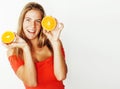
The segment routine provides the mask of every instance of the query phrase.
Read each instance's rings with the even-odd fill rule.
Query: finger
[[[13,42],[16,43],[24,42],[24,41],[20,36],[16,34],[16,36]]]
[[[58,27],[61,31],[64,27],[63,23],[59,23],[59,27]]]
[[[14,48],[13,47],[13,45],[11,44],[4,44],[4,46],[8,49]]]
[[[57,28],[58,24],[58,20],[55,18],[56,23],[56,27],[54,28]]]
[[[63,23],[59,23],[58,28],[58,30],[59,36],[61,32],[64,27]]]
[[[19,35],[18,37],[17,33],[14,32],[15,36],[13,43],[14,41],[14,43],[17,42]]]
[[[57,19],[55,19],[56,21],[56,25],[55,29],[57,29],[59,25],[59,21],[58,23]]]
[[[12,43],[8,45],[8,48],[15,48],[16,47],[21,48],[22,46],[22,44],[20,43]]]
[[[8,48],[8,45],[6,44],[1,44],[5,47]]]
[[[49,39],[50,35],[52,35],[51,31],[49,31],[43,30],[43,32]]]

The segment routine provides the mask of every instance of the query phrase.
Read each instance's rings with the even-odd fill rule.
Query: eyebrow
[[[25,19],[32,19],[29,17],[25,17]],[[41,21],[43,19],[37,19],[35,20],[40,20]]]

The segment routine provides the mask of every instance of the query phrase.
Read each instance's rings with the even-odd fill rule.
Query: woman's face
[[[31,40],[37,37],[38,37],[38,35],[40,31],[41,27],[42,13],[38,10],[32,10],[28,11],[25,15],[23,23],[23,30],[27,38]]]

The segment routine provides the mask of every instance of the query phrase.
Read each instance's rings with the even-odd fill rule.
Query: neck
[[[38,38],[34,39],[30,40],[30,41],[32,45],[32,50],[35,50],[39,48],[38,45]]]

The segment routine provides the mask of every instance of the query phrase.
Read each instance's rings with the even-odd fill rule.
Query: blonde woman
[[[7,45],[8,50],[7,53],[9,61],[15,73],[18,77],[19,79],[23,81],[24,84],[26,89],[64,89],[64,86],[63,81],[66,77],[67,73],[67,66],[65,60],[65,55],[63,46],[59,36],[60,36],[61,31],[63,28],[64,27],[62,23],[59,23],[57,20],[57,25],[55,29],[53,31],[49,31],[49,32],[44,29],[42,29],[41,22],[41,21],[45,15],[44,9],[43,8],[40,4],[33,2],[28,2],[30,3],[26,4],[22,11],[20,15],[17,32],[16,35],[16,40],[12,43]]]

